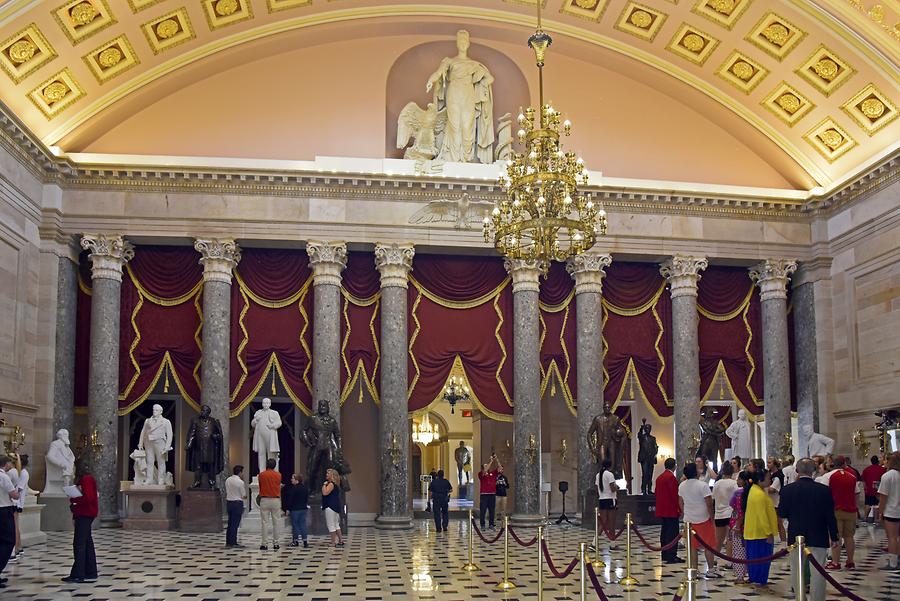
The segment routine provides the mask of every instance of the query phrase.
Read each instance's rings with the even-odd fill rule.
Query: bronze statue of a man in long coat
[[[215,488],[215,480],[217,476],[224,468],[223,437],[221,426],[216,418],[211,417],[211,408],[207,405],[203,405],[200,414],[192,420],[187,436],[186,453],[187,468],[194,472],[195,478],[192,488]],[[201,481],[206,473],[206,482]]]

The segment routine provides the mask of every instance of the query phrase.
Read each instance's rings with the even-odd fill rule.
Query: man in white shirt
[[[887,564],[879,569],[892,571],[897,569],[900,561],[900,452],[894,452],[888,458],[888,462],[886,466],[889,470],[881,478],[877,492],[879,499],[879,511],[888,541]]]
[[[697,549],[701,546],[697,538],[702,539],[709,547],[715,547],[716,539],[713,519],[715,514],[712,493],[708,484],[698,479],[698,471],[696,465],[692,462],[685,465],[683,472],[685,479],[678,487],[679,501],[682,511],[683,521],[690,524],[696,534],[694,538],[693,555],[690,559],[692,566],[697,567]],[[706,578],[713,579],[722,577],[714,569],[714,562],[713,555],[708,549],[704,548],[707,565]]]
[[[229,477],[225,480],[225,486],[227,507],[228,521],[226,532],[226,547],[242,547],[237,541],[237,534],[244,510],[244,499],[247,497],[246,486],[241,476],[244,469],[243,465],[236,465],[233,469],[233,475]]]
[[[9,477],[8,473],[13,467],[13,459],[3,456],[0,460],[0,575],[6,567],[16,541],[14,513],[19,494],[16,486]],[[0,578],[0,588],[6,588],[6,578]]]

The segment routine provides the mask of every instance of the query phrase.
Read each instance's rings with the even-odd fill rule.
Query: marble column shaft
[[[790,275],[797,269],[797,264],[794,260],[770,259],[751,268],[750,276],[760,288],[760,294],[762,314],[762,334],[766,454],[779,456],[791,431],[790,386],[787,316],[787,286]]]
[[[203,308],[201,382],[201,404],[210,406],[210,415],[219,421],[222,431],[223,464],[227,473],[230,466],[229,455],[230,413],[230,337],[232,272],[241,258],[239,246],[232,239],[196,239],[194,247],[201,255],[200,261],[204,268],[203,279]]]
[[[71,258],[61,255],[58,259],[57,302],[55,344],[53,403],[53,437],[59,429],[66,429],[74,436],[74,395],[75,353],[78,289],[78,265]]]
[[[342,242],[323,242],[309,241],[306,248],[313,272],[314,301],[313,324],[313,404],[315,408],[322,399],[329,402],[332,416],[340,423],[340,365],[341,273],[346,266],[346,245]]]
[[[801,449],[806,448],[807,441],[802,438],[805,426],[810,426],[815,432],[819,432],[818,407],[818,371],[814,282],[810,281],[793,288],[792,301],[794,316],[793,330],[794,334],[794,365],[796,386],[798,429],[800,440],[796,441]]]
[[[515,481],[515,506],[512,520],[518,524],[532,524],[541,520],[540,509],[541,485],[541,436],[539,298],[540,263],[536,261],[516,260],[506,260],[505,267],[512,277],[514,325],[513,334],[514,392],[514,450],[516,458]]]
[[[584,500],[593,483],[597,468],[589,446],[588,433],[594,417],[602,412],[605,384],[602,367],[603,353],[601,334],[602,324],[602,284],[606,268],[612,261],[610,254],[583,254],[570,258],[566,269],[575,280],[576,325],[577,336],[576,359],[578,365],[583,367],[577,371],[576,391],[577,409],[577,439],[578,493],[581,500],[579,507],[585,512]]]
[[[92,268],[92,287],[88,395],[88,435],[96,434],[95,442],[99,444],[92,448],[88,456],[89,465],[98,485],[100,521],[106,523],[118,521],[118,499],[120,475],[117,468],[118,446],[119,346],[122,268],[135,255],[132,245],[120,236],[84,235],[81,240],[81,247],[89,251]]]
[[[698,425],[700,417],[700,391],[698,330],[699,320],[697,309],[697,287],[701,272],[709,264],[704,257],[674,256],[661,265],[660,272],[668,280],[672,299],[674,410],[675,432],[675,453],[679,471],[686,462],[693,460],[690,451],[692,435],[699,436]]]
[[[381,275],[380,394],[380,413],[379,448],[381,460],[381,511],[375,522],[376,528],[389,529],[412,528],[412,518],[409,506],[409,424],[407,395],[408,383],[407,276],[412,267],[414,252],[413,246],[389,245],[375,245],[375,264]]]

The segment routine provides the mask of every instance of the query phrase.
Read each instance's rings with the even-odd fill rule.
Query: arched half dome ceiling
[[[310,153],[350,156],[383,156],[385,144],[384,108],[391,91],[383,89],[394,60],[410,47],[448,38],[458,26],[471,29],[473,42],[503,52],[523,69],[534,97],[534,70],[524,42],[534,22],[534,0],[462,0],[428,3],[339,0],[0,0],[0,97],[39,138],[66,151],[310,159]],[[625,154],[622,164],[588,164],[610,176],[674,179],[798,188],[831,187],[897,149],[900,132],[897,116],[900,51],[895,4],[856,0],[643,0],[545,0],[545,28],[556,37],[548,65],[548,94],[562,110],[578,115],[575,140],[587,158]],[[279,94],[295,94],[296,112],[319,124],[299,136],[285,123],[285,145],[243,137],[265,129],[267,118],[289,121],[293,116],[268,109]],[[378,105],[378,119],[363,123],[353,122],[359,115],[347,98]],[[382,78],[380,90],[356,86],[353,77],[363,70]],[[325,85],[306,86],[306,73],[320,84],[325,69]],[[216,123],[194,117],[205,113],[221,117]],[[359,139],[377,134],[377,144],[366,144]],[[211,141],[207,146],[195,141],[207,132]],[[715,165],[709,157],[731,155]],[[348,121],[360,135],[347,134]],[[302,157],[289,151],[302,145]]]

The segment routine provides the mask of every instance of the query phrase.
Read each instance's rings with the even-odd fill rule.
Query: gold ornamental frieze
[[[820,45],[795,72],[825,95],[829,96],[854,75],[855,69],[835,53],[823,45]]]
[[[806,33],[788,20],[774,12],[768,11],[746,37],[747,41],[781,62],[805,37]]]
[[[753,0],[698,0],[693,7],[691,11],[706,18],[729,30],[733,29],[735,25],[750,5]]]
[[[615,29],[649,42],[653,41],[669,15],[646,5],[631,1],[624,7],[615,25]]]
[[[84,61],[99,83],[102,84],[135,66],[140,62],[126,36],[124,34],[96,48],[82,57]]]
[[[31,23],[29,26],[6,39],[0,45],[0,65],[15,83],[19,83],[32,73],[55,58],[57,55],[53,48],[40,31],[35,23]]]
[[[71,0],[53,10],[53,16],[65,34],[73,44],[77,44],[89,37],[113,25],[117,22],[111,11],[107,0]]]
[[[203,0],[203,7],[210,30],[214,30],[248,20],[253,18],[253,14],[252,7],[249,0]]]
[[[668,44],[667,49],[695,64],[702,66],[719,44],[719,40],[687,23],[683,23]]]
[[[195,35],[186,8],[182,7],[143,24],[142,29],[154,53],[158,54],[190,40],[194,39]]]
[[[717,75],[744,93],[748,94],[768,75],[768,70],[758,63],[746,55],[738,51],[733,51],[717,70]]]
[[[273,13],[279,11],[308,6],[312,4],[312,0],[267,0],[267,5],[269,13]]]
[[[874,84],[870,83],[863,89],[842,105],[842,109],[862,127],[870,137],[893,121],[898,115],[897,108],[884,93],[879,90]]]
[[[814,103],[786,82],[783,81],[760,103],[791,128],[815,107]]]
[[[830,162],[835,161],[857,145],[856,141],[830,117],[825,119],[804,135],[804,139],[808,141],[820,154]]]
[[[564,0],[560,10],[561,13],[596,22],[600,20],[609,4],[609,0]]]
[[[66,68],[45,81],[29,92],[28,97],[47,119],[51,119],[73,103],[86,95],[83,89],[74,78],[70,70]]]

